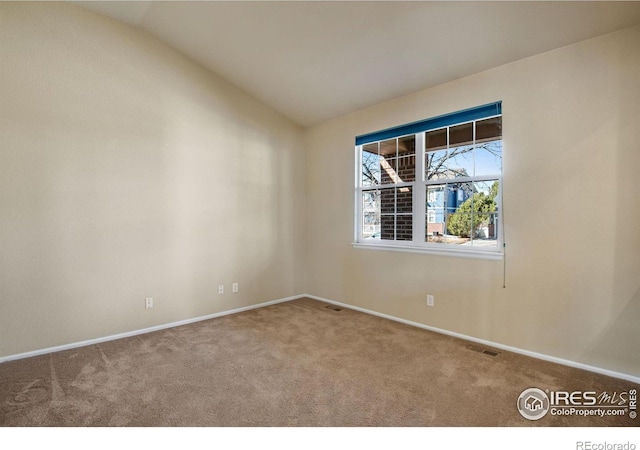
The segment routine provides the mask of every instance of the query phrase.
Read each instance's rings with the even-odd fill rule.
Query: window
[[[502,195],[502,126],[501,103],[498,102],[362,136],[356,137],[356,246],[374,247],[476,256],[500,257],[502,248],[500,199]]]

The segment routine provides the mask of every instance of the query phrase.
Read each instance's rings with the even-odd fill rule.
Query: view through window
[[[500,209],[502,166],[502,125],[501,104],[497,103],[434,118],[357,138],[356,154],[358,179],[356,190],[357,201],[356,236],[357,243],[374,246],[379,245],[403,248],[496,252],[500,251]]]

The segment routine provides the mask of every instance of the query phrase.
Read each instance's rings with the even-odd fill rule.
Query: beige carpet
[[[516,407],[518,396],[526,388],[627,393],[639,385],[498,350],[495,357],[468,342],[347,309],[336,311],[315,300],[301,299],[268,307],[111,342],[0,364],[0,426],[437,426],[639,426],[640,420],[628,417],[584,417],[547,415],[536,422],[522,418]]]

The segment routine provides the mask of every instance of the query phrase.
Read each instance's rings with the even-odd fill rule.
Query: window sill
[[[356,242],[351,245],[359,249],[391,251],[427,254],[433,255],[491,260],[503,260],[503,252],[494,250],[490,251],[484,251],[477,249],[461,249],[453,248],[441,249],[432,247],[409,245],[361,243]]]

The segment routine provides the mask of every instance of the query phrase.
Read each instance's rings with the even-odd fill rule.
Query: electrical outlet
[[[224,285],[219,285],[218,292],[220,295],[224,294]]]
[[[145,301],[145,307],[146,309],[150,309],[153,308],[153,298],[146,298]]]
[[[232,292],[237,293],[239,290],[239,284],[237,282],[232,284]]]
[[[434,306],[434,296],[432,295],[427,295],[427,306],[431,306],[430,307]]]

